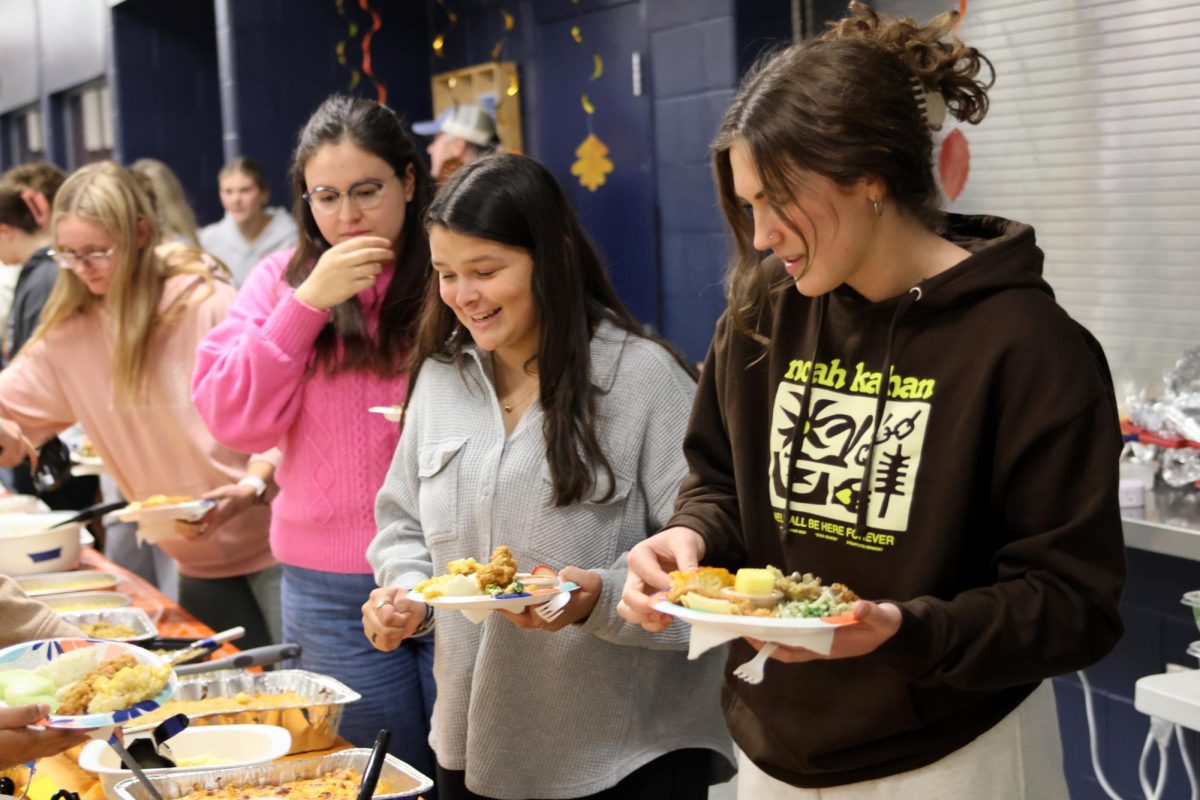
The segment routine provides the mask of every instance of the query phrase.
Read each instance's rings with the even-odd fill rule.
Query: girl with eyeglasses
[[[347,708],[340,733],[356,745],[370,745],[381,727],[391,730],[391,752],[425,773],[432,774],[432,757],[426,740],[434,696],[431,637],[411,639],[397,654],[378,653],[361,637],[359,605],[376,585],[365,552],[375,533],[374,502],[400,435],[398,425],[367,409],[404,403],[408,384],[405,360],[411,346],[430,251],[419,219],[431,193],[431,182],[414,143],[392,110],[372,101],[336,95],[323,102],[300,132],[291,170],[299,246],[267,257],[250,273],[228,318],[208,335],[200,347],[192,388],[193,399],[218,439],[232,446],[256,450],[279,446],[283,453],[271,532],[272,549],[283,565],[284,638],[302,645],[301,667],[337,677],[364,697]]]
[[[210,497],[218,503],[199,525],[179,525],[176,536],[159,540],[158,546],[178,562],[180,604],[216,630],[244,625],[246,646],[264,645],[278,639],[278,588],[280,572],[268,546],[269,510],[257,488],[269,480],[275,466],[268,458],[256,459],[216,442],[191,403],[188,384],[198,342],[226,314],[236,292],[213,268],[219,265],[192,246],[162,244],[152,204],[131,173],[109,161],[82,168],[69,177],[56,196],[50,221],[54,248],[50,253],[61,269],[34,335],[0,376],[0,417],[16,423],[32,443],[39,443],[76,422],[81,424],[125,498],[143,499],[156,495]]]

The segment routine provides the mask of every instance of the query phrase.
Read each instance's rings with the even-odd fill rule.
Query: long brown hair
[[[216,277],[211,268],[212,263],[197,247],[180,244],[160,247],[160,234],[153,206],[137,180],[126,170],[112,161],[92,163],[71,174],[56,195],[50,229],[56,232],[59,221],[73,215],[101,226],[116,238],[117,250],[107,293],[103,298],[93,294],[73,270],[62,270],[42,311],[41,323],[31,338],[35,340],[76,314],[85,313],[101,303],[107,303],[113,323],[112,372],[116,398],[123,402],[133,402],[142,388],[155,332],[175,321],[193,299],[203,299],[194,293],[203,286],[208,294]],[[177,298],[163,314],[159,311],[165,280],[177,274],[196,275],[197,281]],[[139,226],[144,226],[147,241],[139,245]]]
[[[539,324],[537,362],[540,401],[544,411],[543,431],[553,483],[555,505],[564,506],[581,500],[596,484],[595,475],[612,469],[599,444],[594,425],[596,392],[591,381],[590,341],[598,324],[605,319],[624,331],[658,342],[694,377],[695,371],[674,349],[639,325],[617,296],[599,256],[554,177],[540,163],[521,155],[498,153],[470,162],[455,172],[438,192],[425,217],[426,231],[435,224],[462,234],[525,249],[533,261],[532,291]],[[428,267],[425,298],[411,361],[412,389],[425,358],[454,362],[472,339],[469,331],[459,325],[454,313],[440,298],[437,273]],[[610,497],[616,482],[609,481]]]
[[[421,303],[423,285],[429,258],[427,237],[420,221],[432,191],[432,183],[415,142],[392,110],[374,101],[335,94],[323,102],[301,130],[290,171],[294,202],[293,211],[299,232],[298,246],[284,273],[290,286],[299,286],[310,274],[320,256],[331,247],[320,232],[308,203],[302,197],[308,189],[303,172],[310,158],[323,146],[346,140],[390,164],[397,176],[414,175],[413,201],[407,203],[399,241],[395,243],[396,267],[384,296],[377,332],[370,334],[357,296],[332,308],[332,320],[320,333],[315,343],[316,364],[323,366],[328,375],[347,370],[368,370],[384,377],[399,374],[404,368],[404,357],[411,344]]]
[[[803,238],[803,233],[791,223],[784,208],[795,203],[794,188],[805,185],[804,173],[815,173],[846,187],[868,176],[884,181],[889,199],[903,212],[935,230],[941,225],[940,195],[933,171],[933,137],[914,93],[914,78],[925,91],[941,93],[950,114],[965,122],[980,123],[988,109],[987,90],[995,80],[989,60],[957,39],[944,40],[959,19],[956,11],[942,13],[925,25],[879,13],[858,2],[851,2],[847,16],[818,38],[793,45],[760,60],[744,78],[713,143],[713,166],[720,203],[733,235],[736,252],[726,281],[730,310],[739,331],[765,345],[767,340],[750,323],[770,304],[772,291],[791,285],[789,280],[770,287],[760,254],[753,246],[753,226],[734,190],[729,148],[743,141],[757,167],[766,196],[781,219]],[[987,83],[977,78],[984,64],[993,74]]]

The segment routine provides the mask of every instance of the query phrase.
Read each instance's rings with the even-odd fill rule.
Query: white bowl
[[[266,763],[286,755],[291,746],[291,735],[285,728],[269,725],[218,725],[189,728],[168,740],[167,745],[177,759],[206,755],[227,761],[219,768],[248,766]],[[117,753],[104,741],[94,739],[84,747],[79,758],[79,766],[84,770],[98,774],[107,798],[117,798],[114,788],[119,781],[132,777],[132,773],[124,768]],[[181,774],[186,772],[207,771],[218,768],[218,764],[202,766],[144,770],[147,776]]]
[[[81,554],[80,532],[83,527],[82,523],[73,523],[50,531],[49,527],[76,514],[71,511],[44,514],[0,514],[0,574],[11,575],[21,575],[72,570],[79,566]]]

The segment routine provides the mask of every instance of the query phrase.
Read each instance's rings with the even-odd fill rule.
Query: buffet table
[[[84,549],[81,568],[100,570],[118,575],[122,580],[114,589],[132,597],[133,605],[142,609],[154,620],[162,637],[201,638],[213,633],[212,629],[201,622],[142,578],[115,564],[91,547]],[[49,800],[60,788],[78,793],[80,800],[104,800],[104,794],[97,776],[81,769],[77,763],[80,748],[75,748],[57,756],[40,760],[28,795],[31,800]],[[306,758],[340,750],[351,746],[343,740],[332,748],[293,755],[282,759]],[[237,653],[239,649],[227,642],[210,657],[217,658]]]

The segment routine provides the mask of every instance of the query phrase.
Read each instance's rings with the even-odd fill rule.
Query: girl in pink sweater
[[[399,427],[367,409],[404,402],[408,385],[403,363],[410,344],[430,255],[420,218],[430,194],[430,180],[414,143],[391,110],[372,101],[336,96],[324,101],[301,131],[291,171],[300,246],[268,256],[249,274],[228,317],[200,344],[192,386],[192,399],[218,439],[230,446],[255,451],[275,447],[283,451],[271,530],[271,549],[283,564],[283,619],[285,639],[302,645],[301,667],[336,677],[363,695],[363,701],[348,706],[340,732],[354,744],[368,747],[381,727],[392,731],[392,753],[429,775],[434,767],[427,741],[433,698],[431,637],[411,640],[409,647],[389,654],[377,652],[361,635],[361,606],[376,585],[364,551],[375,535],[374,498],[386,475],[399,438]]]
[[[181,244],[161,246],[151,201],[128,171],[109,161],[83,168],[71,176],[56,195],[51,223],[55,260],[63,267],[43,311],[41,325],[0,377],[0,415],[36,444],[79,421],[127,499],[144,499],[155,494],[210,496],[219,502],[197,530],[185,529],[181,536],[161,540],[159,546],[178,562],[180,603],[214,629],[245,625],[249,645],[270,643],[277,624],[279,570],[267,544],[270,512],[254,488],[239,482],[253,471],[261,481],[274,467],[216,443],[190,401],[188,386],[197,343],[225,314],[236,292],[213,274],[199,250]]]

